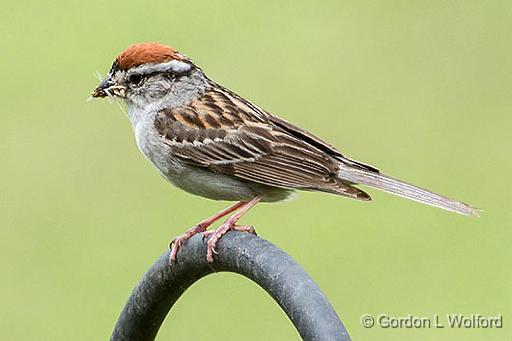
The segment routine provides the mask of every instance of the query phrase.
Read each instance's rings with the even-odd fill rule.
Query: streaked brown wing
[[[379,172],[378,168],[348,158],[343,155],[334,147],[309,132],[267,112],[227,89],[215,83],[215,87],[221,90],[214,90],[213,93],[224,102],[228,102],[230,101],[235,104],[235,107],[241,108],[248,113],[255,119],[260,119],[264,118],[264,121],[275,128],[297,138],[301,141],[316,149],[325,153],[330,156],[347,165],[372,172]]]
[[[333,158],[318,148],[292,135],[269,122],[267,114],[259,110],[246,101],[239,103],[240,99],[228,93],[217,90],[212,90],[188,105],[176,109],[160,111],[156,119],[155,126],[166,142],[173,150],[173,154],[189,164],[208,168],[214,171],[247,180],[272,186],[296,189],[319,190],[360,199],[368,200],[369,196],[362,191],[343,182],[336,177],[337,165]]]

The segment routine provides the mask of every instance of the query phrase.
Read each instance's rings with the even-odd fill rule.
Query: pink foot
[[[210,231],[205,231],[203,235],[203,240],[208,238],[207,247],[207,261],[212,264],[213,260],[213,254],[217,254],[215,248],[218,241],[224,234],[231,230],[239,231],[253,234],[257,234],[253,226],[240,225],[236,225],[228,220],[219,227],[218,229]]]
[[[250,233],[256,235],[257,235],[255,228],[253,226],[245,225],[235,225],[227,231],[224,234],[228,232],[229,230],[233,230],[237,231]],[[213,234],[217,233],[217,230],[205,230],[203,234],[203,241],[210,238]]]
[[[207,261],[211,263],[213,260],[213,253],[216,253],[215,248],[217,242],[224,234],[230,230],[235,230],[257,234],[252,226],[237,226],[236,223],[240,218],[243,215],[261,200],[261,196],[256,196],[248,202],[241,201],[231,206],[211,217],[203,221],[199,224],[176,238],[171,243],[170,264],[176,261],[177,254],[182,244],[196,234],[203,232],[205,232],[203,238],[209,238],[207,245]],[[217,229],[213,231],[206,231],[207,228],[213,223],[229,213],[238,210],[238,212],[234,214],[224,223]]]
[[[256,231],[254,227],[249,225],[235,225],[233,229],[231,230],[234,230],[242,232],[246,232],[252,234],[257,235]]]
[[[177,237],[172,241],[170,245],[171,251],[169,261],[170,265],[171,264],[176,261],[178,251],[185,242],[193,236],[204,231],[213,223],[219,219],[232,212],[247,204],[244,202],[238,202],[214,215],[204,220],[194,227],[190,229],[183,234]]]
[[[183,234],[177,237],[172,240],[170,245],[171,249],[171,251],[169,259],[169,263],[171,264],[176,261],[177,254],[179,250],[185,242],[193,236],[206,230],[207,226],[204,226],[204,224],[198,224],[198,225],[190,229]]]

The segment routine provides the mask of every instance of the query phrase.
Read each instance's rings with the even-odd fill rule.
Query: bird
[[[172,47],[158,42],[147,42],[130,45],[115,57],[108,73],[92,93],[91,98],[113,98],[124,102],[127,115],[131,122],[138,147],[170,183],[189,193],[210,199],[235,202],[231,206],[204,220],[171,241],[170,263],[176,262],[179,251],[192,236],[202,232],[207,244],[206,261],[213,262],[217,243],[224,234],[231,230],[255,233],[253,226],[237,225],[240,218],[259,202],[276,202],[288,199],[297,190],[322,192],[363,201],[371,200],[370,194],[356,186],[364,185],[425,204],[469,216],[478,216],[478,210],[469,205],[418,187],[385,174],[374,167],[347,157],[330,144],[309,132],[265,110],[209,78],[192,60]],[[231,214],[216,230],[207,230],[215,221]]]

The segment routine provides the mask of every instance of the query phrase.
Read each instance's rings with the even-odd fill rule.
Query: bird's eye
[[[135,85],[136,85],[140,84],[143,78],[140,74],[134,74],[129,77],[129,82]]]

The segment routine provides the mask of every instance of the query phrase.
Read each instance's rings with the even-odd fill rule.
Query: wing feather
[[[156,117],[155,126],[162,138],[172,149],[173,155],[192,165],[208,168],[214,171],[242,179],[271,186],[293,189],[318,190],[369,201],[369,196],[364,192],[337,178],[338,166],[337,154],[329,155],[320,148],[327,148],[327,144],[311,143],[272,123],[266,113],[233,93],[213,89],[188,105],[175,109],[162,110]]]

